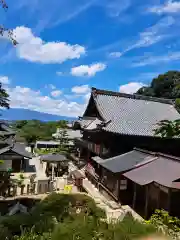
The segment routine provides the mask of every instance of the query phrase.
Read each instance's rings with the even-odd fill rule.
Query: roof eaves
[[[106,126],[101,129],[105,132],[114,134],[124,136],[132,136],[141,137],[154,138],[159,139],[157,138],[161,139],[163,138],[161,136],[155,135],[147,135],[143,134],[145,135],[141,134],[132,134],[128,133],[116,132],[118,131],[114,132],[110,130],[106,129]],[[165,136],[163,139],[169,139],[171,138],[167,138]],[[176,139],[178,138],[174,138],[172,139]]]
[[[154,97],[141,95],[137,94],[130,94],[118,92],[108,91],[110,90],[104,90],[93,88],[92,89],[92,94],[95,96],[100,95],[104,95],[120,97],[135,99],[144,100],[150,101],[157,102],[161,103],[174,105],[174,101],[171,99],[158,98]]]

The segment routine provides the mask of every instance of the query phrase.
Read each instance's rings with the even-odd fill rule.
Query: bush
[[[4,236],[18,235],[12,239],[15,240],[64,240],[100,240],[115,240],[124,239],[129,240],[143,236],[149,235],[157,231],[155,227],[150,224],[141,223],[133,219],[133,217],[128,215],[124,218],[122,222],[108,223],[106,221],[102,221],[102,218],[105,218],[105,213],[97,207],[94,201],[88,196],[81,194],[60,194],[54,193],[35,205],[29,214],[22,214],[11,216],[5,216],[0,218],[0,231],[3,236],[2,238],[0,234],[0,239],[5,240]]]
[[[161,210],[156,210],[154,214],[151,217],[149,221],[146,222],[152,224],[159,230],[157,231],[159,231],[166,235],[168,235],[175,239],[180,236],[180,219],[179,219],[176,217],[169,216],[169,213],[167,211]]]
[[[71,194],[70,197],[72,199],[70,199],[72,206],[73,207],[80,208],[81,210],[81,212],[86,213],[88,215],[99,218],[105,218],[106,216],[106,215],[105,211],[98,207],[96,205],[95,201],[91,198],[86,195],[82,194]]]
[[[11,234],[7,227],[6,227],[2,225],[0,225],[0,238],[1,240],[5,240],[10,239],[12,235]]]
[[[18,214],[20,215],[7,216],[1,217],[0,220],[0,224],[4,226],[4,227],[8,229],[8,230],[12,235],[16,234],[20,234],[23,227],[28,227],[29,223],[28,225],[29,218],[28,218],[29,216],[25,214]]]

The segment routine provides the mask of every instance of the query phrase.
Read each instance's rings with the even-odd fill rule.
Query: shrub
[[[2,225],[0,225],[0,238],[1,240],[5,240],[10,239],[12,235],[11,234],[7,227],[6,227]]]
[[[98,207],[96,205],[95,201],[91,198],[86,195],[82,194],[72,194],[70,195],[72,207],[79,207],[81,210],[81,212],[85,213],[91,216],[99,218],[105,218],[106,216],[105,211]]]
[[[53,233],[52,234],[52,239],[55,240],[60,240],[58,239],[65,240],[77,240],[75,239],[84,240],[89,240],[96,239],[97,229],[98,228],[97,223],[93,218],[88,216],[84,216],[80,214],[76,216],[75,221],[70,221],[66,220],[62,223],[57,225]]]
[[[168,235],[175,239],[180,236],[180,219],[179,219],[176,217],[169,216],[169,213],[167,211],[161,210],[156,210],[154,214],[151,217],[149,221],[146,222],[152,224],[159,230],[157,231],[159,231],[166,235]]]
[[[66,195],[68,194],[62,194],[52,193],[46,198],[38,204],[34,211],[40,215],[41,214],[45,215],[54,216],[58,219],[57,220],[61,221],[66,217],[68,217],[71,212],[75,213],[78,208],[81,212],[85,214],[93,216],[99,218],[105,217],[105,212],[101,209],[97,207],[94,201],[94,200],[87,196],[82,194],[72,194]]]

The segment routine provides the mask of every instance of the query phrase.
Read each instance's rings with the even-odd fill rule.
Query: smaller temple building
[[[27,159],[28,159],[32,158],[31,154],[25,150],[25,146],[23,144],[17,143],[15,139],[16,135],[16,133],[10,128],[6,122],[2,121],[0,123],[0,171],[8,171],[15,172],[26,171],[26,167]]]

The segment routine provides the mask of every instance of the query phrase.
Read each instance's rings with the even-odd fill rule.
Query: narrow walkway
[[[83,181],[83,186],[86,191],[87,191],[89,196],[93,198],[96,203],[98,207],[102,208],[106,213],[108,222],[109,221],[115,219],[122,219],[125,213],[121,206],[114,201],[110,201],[103,196],[86,177]],[[69,164],[69,170],[71,171],[76,170],[78,169],[71,161]],[[82,171],[83,174],[83,170],[79,170]]]

